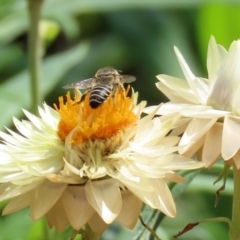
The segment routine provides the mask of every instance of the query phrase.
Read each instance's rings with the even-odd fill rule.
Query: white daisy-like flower
[[[142,203],[146,203],[151,207],[159,210],[173,218],[176,214],[175,203],[165,180],[180,182],[184,180],[173,170],[192,169],[201,168],[203,164],[176,154],[179,137],[175,136],[166,136],[178,119],[179,114],[169,117],[159,117],[153,118],[156,112],[139,119],[146,102],[136,103],[136,93],[129,97],[126,92],[119,88],[114,97],[110,97],[100,106],[96,109],[92,109],[89,105],[89,94],[87,94],[83,101],[79,101],[79,92],[75,90],[75,97],[73,101],[68,92],[66,101],[60,96],[59,107],[55,106],[56,111],[45,104],[39,109],[40,117],[35,116],[28,112],[24,111],[29,120],[20,122],[14,118],[14,123],[19,131],[20,135],[8,129],[9,134],[0,132],[3,142],[0,146],[0,201],[11,199],[10,203],[4,208],[3,214],[8,214],[29,206],[32,220],[37,220],[46,215],[49,226],[61,231],[70,225],[76,230],[81,230],[87,223],[95,234],[101,235],[108,225],[116,220],[128,228],[133,228],[141,211]]]
[[[162,106],[156,113],[163,115],[171,113],[178,113],[182,115],[181,120],[175,125],[176,129],[172,132],[175,134],[180,134],[184,133],[179,144],[182,148],[179,152],[186,156],[191,156],[197,152],[201,160],[206,163],[206,167],[211,167],[221,156],[230,164],[235,164],[238,169],[240,168],[240,109],[240,41],[234,41],[231,45],[228,52],[220,45],[216,44],[214,37],[211,37],[209,42],[207,60],[208,79],[197,77],[193,74],[181,54],[177,48],[174,48],[179,62],[186,79],[185,80],[165,75],[157,75],[158,81],[157,86],[171,101]],[[152,111],[153,107],[149,107],[146,112]]]

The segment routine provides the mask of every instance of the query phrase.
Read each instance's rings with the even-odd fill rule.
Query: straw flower
[[[240,41],[234,41],[231,45],[228,52],[220,45],[216,44],[214,37],[211,37],[209,42],[207,60],[208,79],[197,77],[193,74],[178,49],[174,48],[179,62],[187,81],[170,76],[164,75],[157,75],[158,81],[157,86],[171,101],[162,106],[157,113],[163,115],[171,113],[179,113],[183,116],[175,127],[174,134],[180,134],[184,133],[178,145],[182,146],[179,153],[190,157],[197,152],[200,159],[205,162],[207,167],[211,167],[221,156],[228,164],[235,164],[238,169],[240,168],[240,109]],[[152,111],[153,106],[145,111]]]
[[[114,96],[110,96],[102,105],[93,110],[89,105],[89,94],[80,102],[79,92],[75,89],[75,96],[73,100],[68,92],[66,99],[59,97],[59,106],[55,105],[55,110],[45,104],[39,108],[40,118],[24,110],[29,121],[20,121],[14,118],[14,123],[20,134],[14,132],[8,129],[8,133],[0,132],[3,142],[0,146],[0,183],[0,201],[11,199],[2,214],[8,214],[30,206],[30,215],[33,220],[37,220],[45,216],[50,227],[54,227],[59,231],[64,230],[70,224],[76,231],[87,225],[99,236],[115,219],[128,228],[133,228],[141,211],[142,203],[146,203],[151,207],[159,210],[173,218],[176,214],[175,203],[165,181],[169,180],[179,182],[183,180],[174,170],[199,168],[203,165],[176,154],[179,137],[175,136],[166,136],[179,117],[178,113],[171,117],[153,118],[154,112],[142,118],[139,118],[146,103],[142,102],[137,105],[137,94],[133,94],[129,97],[129,87],[126,92],[119,88]]]

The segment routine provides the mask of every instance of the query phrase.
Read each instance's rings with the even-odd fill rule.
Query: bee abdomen
[[[109,96],[112,90],[112,86],[108,85],[97,85],[91,90],[90,97],[89,99],[91,108],[96,108],[102,104]]]

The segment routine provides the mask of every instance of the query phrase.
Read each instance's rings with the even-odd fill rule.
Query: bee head
[[[115,70],[114,68],[108,67],[107,68],[103,68],[98,70],[95,75],[95,77],[100,77],[112,75],[119,75],[119,72],[122,72],[119,70]]]

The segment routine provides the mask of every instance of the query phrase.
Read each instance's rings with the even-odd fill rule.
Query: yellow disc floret
[[[77,126],[79,117],[79,112],[80,106],[81,105],[77,104],[80,100],[80,96],[78,94],[76,89],[75,92],[75,96],[74,100],[71,99],[70,92],[67,93],[66,98],[66,103],[64,103],[64,99],[61,95],[61,97],[59,97],[59,109],[55,103],[54,106],[55,108],[59,114],[61,118],[58,128],[58,134],[61,140],[64,141],[69,133]]]
[[[107,100],[96,109],[92,109],[89,103],[89,93],[87,93],[83,101],[79,101],[75,96],[75,100],[71,100],[69,92],[67,94],[66,104],[63,100],[63,96],[59,98],[59,108],[55,107],[61,117],[58,128],[58,134],[60,138],[64,141],[70,132],[74,129],[71,140],[71,144],[74,145],[80,144],[89,140],[106,139],[116,135],[119,131],[136,124],[138,117],[133,110],[135,106],[134,101],[134,95],[127,97],[127,94],[130,88],[126,91],[119,87],[114,95],[110,95]]]

